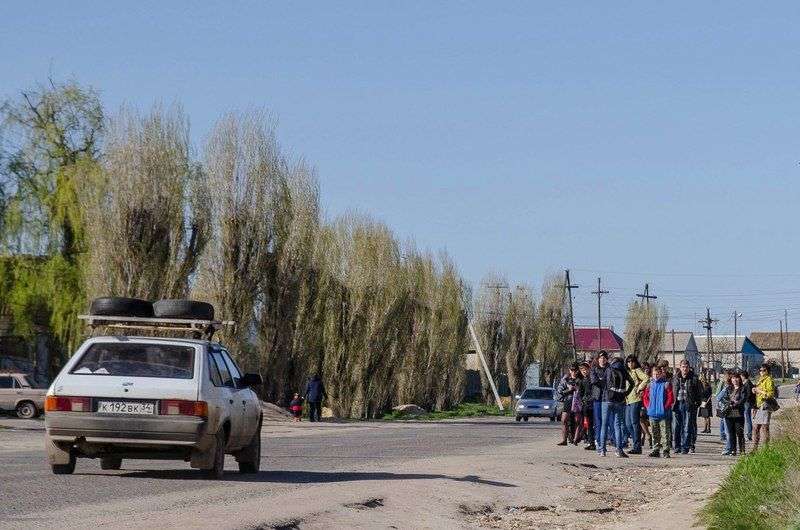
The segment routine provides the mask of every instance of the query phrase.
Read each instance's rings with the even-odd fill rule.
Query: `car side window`
[[[234,381],[238,381],[242,377],[240,371],[228,352],[223,349],[222,353],[229,370],[234,379]]]
[[[215,361],[214,360],[210,351],[207,358],[208,362],[208,367],[210,379],[214,386],[220,387],[223,386],[222,379],[221,377]]]
[[[0,389],[8,389],[13,388],[13,378],[9,377],[0,377]]]
[[[233,387],[235,386],[232,378],[228,368],[224,360],[220,351],[213,351],[212,355],[219,372],[222,382],[222,386]]]

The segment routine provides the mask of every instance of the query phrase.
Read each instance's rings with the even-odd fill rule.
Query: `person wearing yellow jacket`
[[[754,451],[758,448],[763,431],[764,443],[768,445],[770,438],[770,432],[769,428],[771,413],[772,412],[767,406],[767,400],[776,398],[776,389],[774,381],[769,372],[769,368],[767,364],[762,364],[759,370],[760,378],[753,390],[756,396],[756,409],[753,411],[754,415],[753,423],[755,427],[754,440]]]
[[[642,402],[642,395],[648,384],[650,379],[648,375],[641,368],[638,359],[635,355],[629,355],[626,359],[626,363],[629,374],[634,384],[630,391],[626,396],[625,421],[627,432],[632,438],[633,447],[629,454],[642,454],[640,431],[641,426],[640,421]]]

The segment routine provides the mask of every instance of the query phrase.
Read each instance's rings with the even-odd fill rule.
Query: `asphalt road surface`
[[[219,521],[223,527],[275,526],[295,508],[302,506],[325,508],[325,495],[309,494],[309,486],[334,485],[345,494],[352,483],[379,483],[383,485],[401,481],[454,481],[496,488],[512,487],[497,476],[482,476],[465,467],[446,473],[419,471],[413,463],[440,457],[467,457],[478,462],[484,456],[503,454],[514,459],[514,445],[556,438],[559,425],[544,419],[518,424],[511,418],[490,418],[444,423],[414,422],[392,423],[382,422],[324,423],[273,423],[264,425],[261,471],[258,475],[239,475],[233,457],[228,457],[226,477],[221,481],[204,480],[184,462],[127,460],[120,471],[101,471],[98,460],[79,459],[75,474],[70,476],[54,476],[44,458],[42,422],[16,420],[8,418],[0,429],[0,526],[22,527],[81,526],[85,516],[102,516],[104,524],[137,526],[137,520],[147,527],[161,511],[184,509],[186,526],[197,526],[205,522],[193,507],[232,506],[246,500],[273,499],[279,496],[295,500],[283,510],[269,510],[249,520],[247,512],[240,511],[232,518]]]

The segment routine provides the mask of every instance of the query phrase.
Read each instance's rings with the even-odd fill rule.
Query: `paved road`
[[[276,423],[264,425],[262,472],[255,476],[237,474],[235,461],[228,456],[226,479],[220,482],[202,480],[186,463],[166,461],[125,461],[121,471],[101,471],[97,460],[79,459],[76,473],[71,476],[53,476],[43,458],[41,423],[9,419],[2,422],[6,426],[16,426],[25,430],[0,428],[0,525],[35,524],[50,526],[49,513],[83,506],[94,513],[99,505],[125,506],[126,502],[148,498],[155,511],[166,504],[171,506],[185,502],[189,505],[197,498],[207,499],[212,490],[214,503],[240,502],[243,498],[270,497],[312,484],[452,478],[502,487],[502,481],[496,478],[464,477],[467,473],[451,475],[403,472],[413,461],[441,457],[492,455],[503,452],[513,455],[513,445],[557,437],[558,425],[545,420],[517,423],[509,418],[485,418],[451,423],[394,423],[372,422],[308,424]]]

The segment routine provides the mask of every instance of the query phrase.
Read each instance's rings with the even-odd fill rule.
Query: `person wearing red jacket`
[[[642,400],[647,412],[652,427],[653,443],[653,450],[649,453],[650,457],[656,458],[662,455],[665,459],[670,457],[671,424],[670,413],[675,401],[671,382],[667,379],[665,369],[659,366],[654,369],[654,377],[643,393]]]

